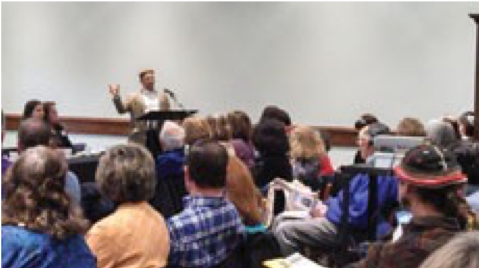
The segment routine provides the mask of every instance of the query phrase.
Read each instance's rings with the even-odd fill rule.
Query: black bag
[[[253,234],[248,234],[245,241],[244,240],[241,246],[242,247],[243,267],[248,268],[264,268],[263,261],[283,257],[278,243],[276,239],[272,233],[268,232],[260,232]]]

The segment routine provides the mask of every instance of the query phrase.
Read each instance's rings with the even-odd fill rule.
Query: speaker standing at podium
[[[123,102],[120,96],[120,85],[109,85],[109,90],[113,97],[113,101],[118,113],[122,114],[128,112],[130,113],[132,129],[128,140],[140,144],[146,145],[146,132],[148,128],[147,122],[138,121],[136,118],[150,111],[157,111],[159,110],[166,111],[170,109],[170,104],[166,92],[159,92],[154,88],[155,84],[155,75],[154,70],[148,69],[139,73],[139,78],[143,88],[131,94]]]

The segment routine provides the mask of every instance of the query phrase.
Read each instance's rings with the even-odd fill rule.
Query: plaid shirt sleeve
[[[238,213],[232,204],[227,205],[216,209],[186,209],[181,213],[173,217],[168,220],[168,227],[170,239],[170,248],[169,263],[179,265],[185,267],[200,267],[216,265],[228,257],[228,256],[239,243],[244,233],[244,228]]]

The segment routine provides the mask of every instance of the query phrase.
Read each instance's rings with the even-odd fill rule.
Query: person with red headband
[[[462,200],[461,191],[467,181],[466,177],[463,173],[452,152],[433,145],[420,145],[407,152],[401,163],[394,170],[399,182],[398,193],[401,204],[412,213],[411,221],[405,225],[401,236],[395,241],[375,243],[371,246],[366,257],[359,262],[348,266],[358,268],[372,267],[391,268],[416,268],[435,250],[449,241],[457,233],[466,229],[467,215],[464,215],[461,209]]]

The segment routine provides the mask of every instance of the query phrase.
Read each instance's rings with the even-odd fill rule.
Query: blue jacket
[[[368,202],[368,198],[369,176],[365,174],[358,174],[350,181],[350,194],[349,217],[349,223],[351,227],[359,229],[366,229],[368,225],[368,216],[367,212]],[[378,208],[381,209],[385,204],[397,201],[398,199],[398,186],[396,177],[392,176],[378,176]],[[328,206],[328,210],[326,214],[326,218],[336,225],[340,224],[342,213],[343,191],[340,191],[337,197],[331,198],[327,201]]]
[[[84,238],[80,235],[76,235],[66,240],[62,241],[55,239],[49,235],[35,232],[26,229],[22,227],[4,225],[1,229],[2,238],[1,241],[1,267],[6,268],[57,268],[61,267],[78,268],[96,268],[96,259],[85,242]]]
[[[184,169],[185,155],[183,149],[178,149],[176,150],[170,151],[160,154],[157,158],[157,178],[161,179],[169,177],[183,177]]]

